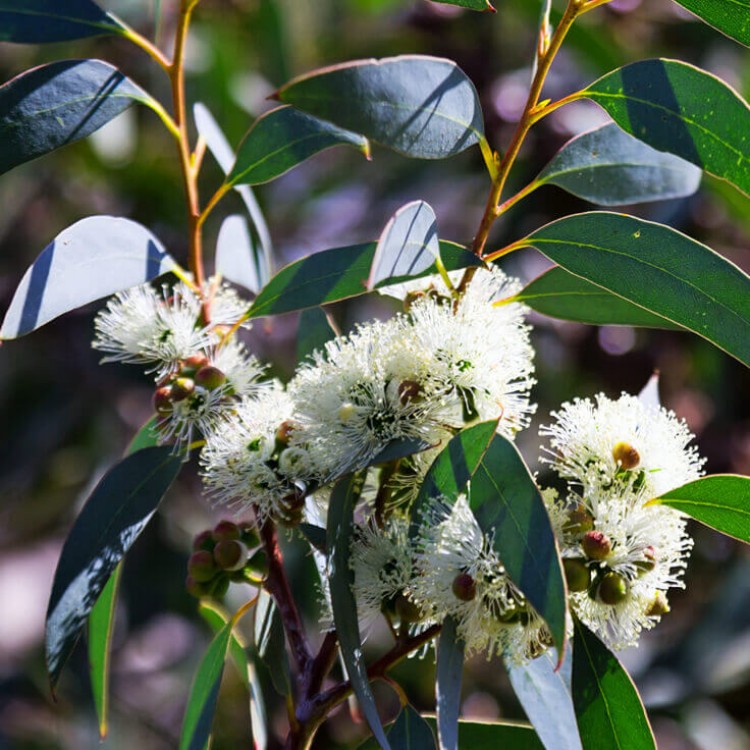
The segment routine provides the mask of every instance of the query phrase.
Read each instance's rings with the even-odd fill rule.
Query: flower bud
[[[250,548],[257,547],[260,543],[260,539],[256,528],[252,525],[243,525],[241,528],[241,540]]]
[[[398,393],[401,404],[405,406],[406,405],[417,400],[420,396],[422,391],[421,385],[417,381],[411,380],[403,380],[398,387]]]
[[[183,377],[179,377],[173,381],[171,391],[171,397],[173,402],[179,402],[189,397],[195,391],[195,383],[191,378]]]
[[[636,468],[640,462],[640,456],[637,450],[631,444],[624,442],[618,442],[614,447],[612,451],[612,455],[614,459],[623,469],[630,470]]]
[[[420,608],[406,596],[403,593],[398,595],[395,601],[395,610],[401,622],[406,624],[418,622],[422,619],[422,613]]]
[[[206,365],[198,370],[194,377],[195,384],[209,390],[215,390],[223,385],[227,379],[225,374],[219,369],[210,365]]]
[[[189,559],[188,564],[188,574],[199,583],[208,582],[215,576],[218,571],[212,553],[206,550],[200,550],[193,553]]]
[[[578,558],[565,558],[563,561],[563,566],[568,586],[569,592],[582,592],[587,590],[591,583],[591,572],[584,559]]]
[[[581,541],[581,545],[586,556],[590,559],[600,561],[604,560],[611,554],[612,548],[611,541],[607,535],[600,531],[594,530],[585,533]]]
[[[172,390],[171,386],[161,386],[155,390],[152,400],[154,410],[159,415],[165,416],[171,414],[173,410],[172,395]]]
[[[352,419],[356,412],[356,407],[350,402],[345,402],[339,407],[338,412],[338,417],[339,421],[345,424],[349,422]]]
[[[643,559],[636,561],[635,564],[638,570],[639,576],[651,571],[656,567],[657,558],[654,546],[650,545],[643,550]]]
[[[216,598],[221,598],[227,593],[230,581],[228,577],[224,576],[219,576],[211,585],[210,595]]]
[[[276,431],[275,437],[278,442],[285,446],[289,443],[292,434],[296,427],[295,423],[290,420],[286,420],[280,424]]]
[[[183,375],[190,376],[202,368],[210,364],[208,357],[203,354],[193,354],[182,361],[182,366],[179,372]]]
[[[185,587],[188,594],[197,598],[201,598],[207,595],[208,591],[208,587],[203,583],[196,581],[191,575],[187,575],[185,582]]]
[[[302,521],[305,501],[305,493],[298,489],[281,498],[279,505],[279,516],[278,520],[281,525],[291,528],[298,525]]]
[[[628,596],[629,590],[629,585],[626,579],[622,576],[615,572],[611,571],[603,576],[597,590],[597,594],[600,601],[609,605],[615,605],[620,603]]]
[[[219,542],[229,540],[239,540],[241,537],[241,531],[239,526],[234,522],[227,520],[221,520],[214,528],[211,533],[213,540],[218,543]]]
[[[571,534],[584,533],[593,529],[594,521],[593,516],[583,504],[579,504],[568,512],[567,520],[564,526],[564,531]]]
[[[458,600],[469,602],[473,600],[476,596],[476,583],[472,576],[467,573],[459,573],[454,579],[452,585],[452,591]]]
[[[220,568],[226,571],[234,571],[241,570],[246,564],[248,557],[248,549],[241,541],[235,540],[223,540],[217,543],[213,551],[213,556],[215,561]]]
[[[657,591],[655,594],[653,599],[645,613],[649,617],[659,617],[669,612],[670,608],[665,595],[662,591]]]
[[[212,537],[212,532],[209,530],[205,530],[196,535],[193,541],[192,547],[193,551],[206,550],[211,551],[214,545],[214,541]]]

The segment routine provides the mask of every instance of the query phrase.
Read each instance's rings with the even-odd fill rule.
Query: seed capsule
[[[612,454],[614,459],[623,469],[630,470],[636,468],[640,462],[640,456],[637,450],[631,444],[624,442],[619,442],[613,447]]]
[[[472,576],[467,573],[460,573],[455,578],[452,584],[452,591],[456,598],[462,601],[472,601],[476,596],[476,583]]]
[[[601,602],[610,605],[616,605],[623,601],[628,596],[629,590],[629,586],[627,580],[617,573],[610,571],[604,575],[599,585],[597,593]]]

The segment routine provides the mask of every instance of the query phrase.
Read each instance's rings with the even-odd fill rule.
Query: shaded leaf
[[[349,565],[349,560],[354,523],[353,518],[354,507],[361,491],[361,479],[351,475],[339,481],[334,487],[329,504],[327,532],[327,547],[329,551],[329,581],[332,609],[342,657],[355,695],[373,734],[383,750],[391,750],[383,729],[369,682],[366,665],[363,656],[355,598],[352,590],[353,572]]]
[[[249,664],[245,643],[238,633],[231,631],[228,654],[231,658],[240,679],[246,688],[250,689]],[[207,599],[202,599],[199,604],[199,612],[215,634],[219,633],[231,619],[217,602]]]
[[[411,438],[398,438],[393,440],[374,457],[367,462],[368,465],[376,465],[391,462],[410,455],[421,452],[433,446],[427,442]]]
[[[297,357],[297,362],[301,362],[315,351],[324,349],[326,343],[333,338],[337,333],[333,326],[333,322],[326,311],[318,306],[301,311],[298,326],[296,351]]]
[[[64,41],[103,34],[122,33],[124,29],[117,19],[90,0],[7,0],[0,0],[0,41],[35,44]]]
[[[679,4],[693,13],[718,30],[746,46],[750,46],[750,0],[674,0]]]
[[[280,613],[273,599],[265,590],[261,588],[255,610],[254,637],[257,654],[267,668],[272,683],[277,692],[282,696],[289,695],[291,690],[291,682],[289,662],[286,650],[283,626]]]
[[[489,0],[433,0],[434,2],[453,5],[479,11],[485,11],[496,12]]]
[[[542,274],[527,285],[512,301],[522,301],[537,312],[556,318],[596,325],[624,325],[681,330],[681,327],[642,308],[586,280],[567,271],[559,266],[555,266]]]
[[[750,543],[750,478],[737,475],[713,475],[693,481],[660,496],[651,502],[669,506],[724,534],[731,536],[744,542]]]
[[[733,184],[745,193],[750,195],[750,107],[732,88],[715,76],[686,63],[672,60],[655,59],[633,63],[607,74],[582,91],[581,95],[591,99],[604,108],[620,127],[654,148],[674,154]]]
[[[251,318],[293,311],[341,300],[364,294],[367,290],[366,286],[375,253],[376,243],[367,243],[320,252],[294,262],[281,269],[260,292],[247,314]],[[440,253],[444,265],[448,271],[483,264],[477,256],[460,246],[446,241],[440,241]],[[406,277],[392,277],[378,286],[384,286],[404,281]],[[421,273],[417,277],[435,274],[438,270],[434,266]]]
[[[402,710],[394,723],[388,728],[387,736],[393,750],[432,750],[436,747],[434,735],[428,723],[419,714],[415,709],[407,704]]]
[[[77,641],[84,623],[114,569],[145,527],[182,466],[180,458],[173,455],[169,447],[154,447],[143,449],[125,458],[108,471],[96,486],[75,522],[64,544],[55,574],[46,620],[46,656],[51,685],[55,685],[65,662]]]
[[[341,128],[289,107],[280,107],[264,114],[254,123],[239,146],[236,160],[226,180],[229,185],[245,184],[256,185],[275,179],[307,159],[324,150],[339,145],[348,145],[358,149],[369,159],[369,143],[363,136]]]
[[[513,689],[533,727],[547,750],[581,750],[581,746],[571,694],[571,678],[572,660],[571,649],[567,649],[561,669],[556,669],[556,657],[549,651],[523,665],[505,662]]]
[[[456,622],[451,616],[443,622],[437,644],[436,665],[436,704],[439,744],[440,750],[458,750],[458,724],[460,709],[462,677],[465,645],[456,633]]]
[[[570,272],[586,279],[650,311],[702,336],[744,363],[750,365],[750,278],[736,266],[704,245],[666,226],[615,213],[595,212],[571,216],[548,224],[529,236],[529,243]]]
[[[395,277],[414,276],[426,271],[434,265],[440,254],[436,217],[432,208],[425,201],[414,201],[401,207],[388,222],[379,239],[377,244],[367,285],[367,290],[372,290],[379,284]]]
[[[176,265],[155,236],[143,226],[127,219],[104,216],[95,216],[81,220],[61,232],[42,252],[23,277],[15,293],[0,329],[0,338],[11,339],[27,334],[63,314],[95,300],[155,278],[173,269]]]
[[[483,134],[483,119],[477,93],[472,83],[454,62],[446,59],[417,55],[407,55],[397,57],[349,62],[321,69],[294,79],[277,92],[277,97],[282,101],[349,130],[362,134],[372,140],[410,157],[430,159],[442,158],[456,154],[479,142]]]
[[[531,726],[525,724],[506,722],[459,720],[459,750],[497,750],[501,749],[524,750],[546,750]],[[436,720],[426,716],[426,720],[432,727],[436,728]]]
[[[472,477],[469,503],[480,527],[486,533],[491,532],[493,545],[509,576],[548,625],[554,644],[560,653],[564,653],[566,634],[567,590],[554,534],[544,502],[531,474],[514,444],[505,437],[496,434],[482,457],[479,465]]]
[[[307,523],[301,523],[297,528],[307,540],[316,550],[325,554],[327,550],[326,545],[326,530],[323,528],[313,524]]]
[[[554,184],[581,198],[600,205],[610,206],[683,197],[693,194],[699,187],[702,172],[699,168],[679,157],[654,149],[620,129],[617,125],[610,123],[576,137],[566,143],[535,180],[542,184]]]
[[[656,750],[656,745],[644,707],[633,682],[618,660],[595,635],[581,623],[576,622],[573,649],[572,694],[582,743],[584,750],[599,750],[606,747],[621,750]]]
[[[142,90],[110,64],[97,60],[67,60],[48,64],[26,71],[0,87],[0,174],[63,146],[86,137],[107,123],[137,101],[152,107],[154,101]]]
[[[246,218],[241,215],[230,215],[225,218],[220,228],[216,245],[216,258],[215,262],[216,272],[226,279],[247,289],[257,295],[261,287],[257,263],[258,253],[250,233]]]

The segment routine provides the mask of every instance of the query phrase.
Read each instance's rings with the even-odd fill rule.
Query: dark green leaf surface
[[[232,631],[229,646],[229,654],[235,666],[238,676],[246,688],[250,688],[249,675],[249,664],[245,644],[237,633]],[[199,612],[212,629],[214,634],[218,634],[227,624],[231,618],[221,609],[220,605],[213,601],[206,599],[199,602]]]
[[[394,723],[388,728],[387,736],[393,750],[435,750],[436,746],[434,735],[429,725],[414,708],[407,704],[402,710]]]
[[[257,185],[273,180],[319,152],[338,145],[352,145],[369,158],[369,144],[366,138],[289,107],[279,107],[261,116],[251,127],[239,147],[236,161],[225,182],[231,185],[244,184]]]
[[[255,609],[254,632],[254,640],[258,656],[265,664],[274,687],[281,696],[289,695],[291,691],[291,681],[288,657],[286,650],[284,632],[280,613],[273,599],[265,590],[261,589]]]
[[[422,484],[418,495],[411,507],[411,515],[410,536],[413,537],[417,534],[423,513],[431,499],[443,497],[447,503],[454,503],[459,494],[465,491],[466,486],[477,468],[495,434],[498,422],[494,420],[477,424],[463,430],[453,437],[435,459],[429,469]]]
[[[90,0],[0,0],[0,41],[35,44],[64,41],[103,34],[122,33],[123,27],[116,19]]]
[[[204,655],[193,680],[183,722],[179,746],[179,750],[204,750],[209,740],[225,662],[230,644],[234,624],[231,620],[214,637]]]
[[[702,336],[745,364],[750,366],[750,278],[736,266],[700,243],[668,227],[621,214],[600,212],[575,215],[550,223],[527,238],[530,244],[570,272],[586,279],[650,311]]]
[[[631,679],[618,660],[597,637],[582,624],[576,622],[573,649],[572,694],[582,743],[584,750],[600,750],[604,748],[616,748],[620,750],[656,750],[656,746],[644,707]]]
[[[553,531],[542,497],[526,465],[514,444],[502,435],[495,435],[472,477],[469,503],[482,530],[492,533],[493,545],[509,576],[547,624],[558,652],[563,653],[566,637],[567,590]]]
[[[55,574],[47,615],[46,642],[46,656],[51,685],[55,685],[65,662],[73,648],[91,610],[118,563],[148,523],[165,493],[178,474],[183,462],[166,447],[142,449],[125,458],[106,473],[93,491],[78,517],[64,544]]]
[[[456,154],[479,142],[483,134],[483,120],[477,93],[472,83],[454,62],[446,59],[415,55],[349,62],[316,71],[294,79],[276,93],[280,100],[347,129],[362,134],[372,140],[410,157],[430,159],[443,158]]]
[[[750,0],[674,0],[679,4],[701,18],[713,27],[746,46],[750,46]]]
[[[323,350],[327,342],[335,337],[336,333],[332,326],[332,322],[325,310],[319,307],[312,307],[301,312],[298,325],[296,349],[297,362],[300,362],[317,350]]]
[[[653,501],[676,509],[722,533],[750,544],[750,478],[737,475],[713,475],[696,480],[662,495]]]
[[[173,269],[176,265],[155,236],[146,228],[131,220],[107,216],[94,216],[81,220],[61,232],[42,252],[23,277],[15,293],[0,329],[0,339],[12,339],[31,332],[57,317],[90,302],[136,285],[142,284]]]
[[[478,11],[485,11],[496,12],[489,0],[432,0],[435,2],[453,5]]]
[[[420,200],[411,202],[400,208],[388,222],[377,244],[367,285],[368,291],[394,277],[414,276],[424,272],[433,266],[440,253],[440,249],[436,219],[433,209],[425,202]]]
[[[91,611],[88,621],[88,654],[92,691],[99,724],[100,738],[106,738],[108,731],[109,688],[111,642],[120,576],[123,563],[119,563],[113,572]]]
[[[503,722],[459,720],[459,750],[545,750],[544,746],[532,728],[526,724]],[[431,726],[436,728],[436,721],[431,717],[426,719]]]
[[[580,93],[605,109],[620,127],[654,148],[672,153],[733,184],[745,193],[750,195],[750,108],[738,94],[720,79],[698,68],[679,61],[655,59],[633,63],[605,75]]]
[[[571,678],[572,660],[571,649],[567,648],[561,669],[556,669],[556,656],[553,651],[548,651],[524,665],[505,663],[514,692],[540,739],[548,750],[581,750],[581,742],[578,732],[571,694]]]
[[[303,309],[365,294],[377,244],[373,242],[320,252],[294,262],[280,270],[261,291],[246,315],[251,318]],[[450,242],[440,241],[440,254],[446,269],[453,270],[481,264],[477,256],[460,246]],[[393,277],[379,286],[385,286],[405,280],[405,277]],[[438,272],[434,266],[416,276],[426,276]]]
[[[67,60],[44,65],[25,72],[0,87],[0,174],[63,146],[86,137],[107,123],[137,101],[151,106],[152,101],[148,95],[110,64],[97,60]]]
[[[624,325],[681,330],[681,327],[642,308],[584,279],[574,275],[559,266],[555,266],[528,284],[514,300],[523,302],[537,312],[556,318],[596,325]]]
[[[334,487],[329,504],[327,531],[327,545],[329,552],[329,580],[332,610],[339,641],[341,655],[349,678],[363,714],[382,750],[390,750],[369,683],[366,665],[363,658],[356,603],[352,589],[353,572],[349,565],[349,560],[354,523],[353,516],[354,507],[361,491],[361,480],[354,474],[339,481]]]
[[[567,142],[537,178],[538,183],[556,185],[579,197],[599,205],[610,206],[683,197],[693,194],[700,184],[701,169],[674,155],[654,149],[620,129],[617,125],[611,123],[576,137]]]
[[[443,623],[437,644],[436,667],[436,705],[440,750],[458,750],[458,724],[461,701],[461,687],[465,645],[457,635],[455,619],[448,617]]]

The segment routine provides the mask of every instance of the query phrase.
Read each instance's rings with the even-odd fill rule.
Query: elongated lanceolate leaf
[[[27,334],[66,312],[108,295],[145,282],[172,270],[176,264],[153,234],[140,224],[127,219],[104,216],[97,216],[83,219],[62,232],[50,243],[26,272],[14,295],[0,330],[0,338],[11,339]]]
[[[472,83],[453,61],[414,54],[390,58],[349,62],[322,69],[294,79],[279,90],[276,95],[280,100],[370,139],[410,157],[430,159],[444,158],[458,153],[477,143],[483,135],[483,121],[478,96]]]
[[[21,74],[0,88],[0,174],[63,146],[86,137],[107,123],[137,101],[152,107],[153,99],[110,64],[97,60],[67,60],[41,66]]]
[[[604,748],[616,748],[620,750],[656,750],[656,745],[644,707],[633,682],[618,660],[597,637],[581,623],[576,623],[573,650],[572,689],[573,699],[583,750],[600,750]]]
[[[443,623],[437,645],[436,668],[436,704],[439,744],[440,750],[458,750],[458,724],[460,709],[462,676],[464,661],[464,642],[457,636],[455,619],[448,617]]]
[[[103,34],[122,33],[123,27],[115,18],[90,0],[0,0],[0,41],[36,44],[40,43],[64,41]]]
[[[213,638],[200,663],[192,684],[183,722],[179,746],[179,750],[204,750],[209,740],[225,662],[230,646],[234,621],[229,621]]]
[[[746,46],[750,46],[750,0],[674,0],[679,4],[699,17],[718,30]]]
[[[125,458],[106,473],[92,493],[82,510],[64,544],[55,574],[47,615],[46,642],[46,655],[51,684],[55,685],[65,662],[77,640],[91,610],[114,569],[145,527],[182,466],[181,458],[173,456],[169,447],[154,447],[141,450]]]
[[[731,183],[745,193],[750,195],[750,109],[745,101],[731,88],[717,77],[686,63],[672,60],[655,59],[633,63],[607,74],[582,91],[581,95],[591,99],[604,108],[620,127],[654,148],[674,154]]]
[[[324,150],[339,145],[353,146],[369,158],[369,144],[366,138],[289,107],[280,107],[261,116],[250,129],[238,149],[236,161],[226,180],[229,185],[244,184],[256,185],[275,179],[307,159]]]
[[[249,688],[249,664],[246,651],[247,645],[239,634],[232,631],[228,652],[234,665],[238,675],[245,687]],[[231,619],[218,603],[208,599],[204,599],[199,602],[199,613],[209,625],[215,636],[223,629]]]
[[[681,327],[642,308],[586,280],[567,271],[559,266],[555,266],[542,274],[527,285],[513,300],[523,302],[534,310],[545,315],[561,319],[596,325],[624,325],[681,330]]]
[[[563,147],[537,178],[538,183],[556,185],[581,198],[603,206],[612,206],[682,197],[694,194],[700,183],[701,169],[679,157],[654,149],[611,123],[573,138]]]
[[[254,631],[254,639],[258,656],[266,666],[274,687],[281,696],[289,695],[291,690],[291,683],[289,663],[285,645],[285,638],[280,614],[274,600],[265,590],[261,590],[255,610]]]
[[[425,201],[414,201],[400,208],[389,221],[379,239],[377,244],[366,289],[371,290],[381,283],[394,277],[415,276],[433,267],[440,254],[436,217],[431,207]]]
[[[492,535],[493,545],[509,576],[548,625],[554,644],[560,654],[564,654],[566,635],[567,589],[554,535],[544,502],[530,472],[514,444],[502,435],[495,435],[472,478],[469,502],[480,527],[485,533]]]
[[[621,214],[596,212],[571,216],[549,224],[528,236],[529,243],[570,272],[588,280],[650,311],[702,336],[745,364],[750,365],[750,278],[736,266],[700,243],[668,227]]]
[[[459,723],[459,750],[498,750],[502,749],[523,750],[546,750],[531,726],[516,722],[478,721],[461,719]],[[437,723],[434,717],[426,716],[425,720],[436,732]]]
[[[327,536],[327,545],[329,552],[329,581],[332,609],[343,661],[355,695],[373,734],[383,750],[390,750],[369,683],[366,665],[363,658],[356,603],[352,589],[353,573],[349,565],[350,550],[354,525],[353,516],[354,507],[361,491],[361,483],[356,476],[349,475],[337,483],[332,492],[328,513]]]
[[[235,215],[226,216],[220,228],[216,246],[216,272],[226,279],[247,289],[257,295],[261,287],[257,262],[258,255],[250,233],[247,221],[243,215]]]
[[[432,1],[445,4],[449,4],[478,11],[485,11],[496,12],[489,0],[434,0]]]
[[[750,478],[737,475],[713,475],[696,480],[662,495],[651,502],[667,505],[682,512],[720,532],[750,544]]]
[[[551,650],[524,665],[506,663],[508,672],[513,689],[533,727],[547,750],[581,750],[581,746],[571,694],[571,680],[572,658],[571,649],[567,649],[561,667],[556,670],[556,657]]]
[[[376,250],[376,242],[323,251],[294,262],[280,270],[261,291],[246,315],[251,318],[304,309],[364,294]],[[453,243],[440,240],[440,253],[445,269],[452,270],[483,264],[476,255]],[[406,279],[425,276],[437,273],[435,265],[413,277],[393,277],[383,281],[379,287],[397,283]]]

